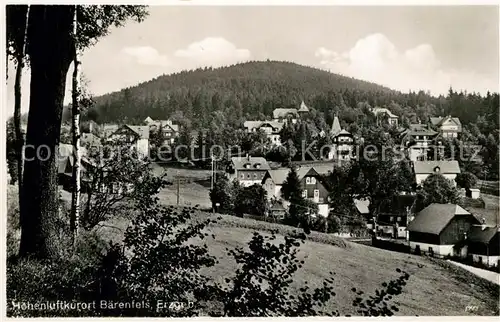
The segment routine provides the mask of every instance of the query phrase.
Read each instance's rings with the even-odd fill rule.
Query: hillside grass
[[[422,257],[408,254],[393,252],[353,243],[339,237],[317,232],[311,232],[301,250],[299,256],[305,260],[305,266],[295,274],[292,291],[297,294],[306,281],[310,287],[320,286],[325,278],[329,277],[329,272],[334,271],[336,297],[328,305],[329,310],[338,308],[342,314],[357,314],[351,304],[354,297],[351,291],[352,287],[370,294],[383,283],[399,276],[395,268],[403,269],[411,275],[403,294],[394,299],[401,309],[396,315],[438,316],[443,315],[461,316],[466,315],[499,315],[499,287],[458,267],[453,266],[442,260]],[[215,266],[203,269],[202,273],[210,277],[214,281],[223,283],[223,279],[233,275],[237,265],[227,253],[228,249],[239,247],[246,248],[255,230],[265,235],[276,230],[278,237],[295,235],[299,230],[289,226],[226,215],[221,215],[198,211],[193,218],[193,222],[209,218],[218,220],[205,229],[209,234],[213,234],[215,238],[204,239],[211,254],[219,260]],[[104,239],[121,242],[123,234],[130,222],[122,217],[108,221],[95,228]],[[17,188],[8,187],[8,200],[9,209],[15,209]],[[466,312],[466,306],[477,306],[477,310],[473,312]],[[17,231],[14,236],[20,236]]]
[[[323,233],[313,232],[308,237],[299,254],[305,261],[304,267],[295,274],[292,292],[297,293],[307,280],[309,286],[313,288],[321,285],[324,279],[328,278],[330,270],[334,272],[336,297],[328,304],[328,309],[339,308],[342,314],[356,315],[355,309],[351,304],[354,297],[351,289],[355,288],[371,294],[385,282],[398,277],[397,268],[407,271],[411,276],[409,281],[402,294],[394,300],[400,307],[399,315],[439,316],[444,315],[460,316],[467,315],[497,315],[499,311],[498,300],[499,292],[498,287],[466,271],[451,267],[441,260],[394,252],[348,242],[344,239]],[[278,224],[257,221],[232,216],[198,212],[194,217],[195,221],[210,218],[219,220],[205,229],[216,237],[203,240],[207,243],[210,254],[216,257],[218,262],[215,266],[203,269],[202,273],[210,277],[216,282],[223,283],[225,278],[233,276],[237,265],[227,253],[228,249],[240,247],[245,249],[255,230],[265,235],[277,230],[278,239],[285,235],[291,236],[299,231],[295,228]],[[128,224],[121,219],[108,223],[115,228],[100,227],[106,237],[119,243]],[[466,306],[477,306],[477,311],[466,313]]]

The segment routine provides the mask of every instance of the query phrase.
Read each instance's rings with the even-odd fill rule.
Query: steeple
[[[334,135],[338,134],[341,130],[341,128],[339,120],[337,116],[335,116],[333,121],[331,130],[331,134]]]
[[[299,109],[298,112],[309,112],[309,108],[305,105],[304,101],[302,101]]]

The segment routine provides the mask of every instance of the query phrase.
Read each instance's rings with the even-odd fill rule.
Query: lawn
[[[388,251],[348,242],[338,237],[314,232],[301,248],[300,256],[305,259],[305,266],[294,277],[293,292],[298,292],[306,280],[311,287],[320,286],[331,270],[334,272],[336,296],[327,308],[338,308],[342,314],[357,314],[351,304],[354,297],[351,291],[353,287],[371,294],[383,283],[397,277],[396,268],[400,268],[411,274],[410,279],[402,294],[395,299],[400,304],[400,311],[396,315],[418,315],[422,316],[439,315],[491,315],[498,314],[498,287],[463,270],[447,266],[443,261],[412,255]],[[199,212],[196,217],[219,217],[218,222],[207,227],[207,231],[215,235],[215,239],[205,239],[209,252],[217,258],[219,263],[212,267],[204,269],[203,273],[220,282],[234,274],[236,263],[227,253],[227,248],[245,247],[255,230],[265,234],[277,228],[279,236],[292,234],[296,230],[291,227],[229,216]],[[109,237],[117,241],[122,237],[118,230],[103,228]],[[128,223],[116,220],[112,225],[125,228]],[[466,312],[466,306],[478,306],[475,312]]]

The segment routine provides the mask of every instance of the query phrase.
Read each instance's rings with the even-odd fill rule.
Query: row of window
[[[316,178],[314,177],[306,177],[306,184],[316,184]]]
[[[246,177],[245,174],[243,173],[240,174],[240,179],[245,179],[245,176],[247,180],[248,179],[254,178],[252,179],[256,180],[259,179],[263,179],[264,175],[264,173],[262,173],[259,175],[256,173],[253,174],[253,177],[251,174],[247,174],[246,173]]]
[[[313,192],[313,196],[315,199],[319,198],[319,191],[320,190],[316,189]],[[308,198],[307,190],[303,190],[302,195],[303,198]]]

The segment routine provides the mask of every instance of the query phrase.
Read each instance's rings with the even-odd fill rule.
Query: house
[[[442,117],[431,117],[430,120],[431,125],[437,128],[444,138],[457,138],[462,131],[462,126],[459,118],[455,117],[448,116]]]
[[[285,168],[281,169],[271,169],[266,172],[262,180],[262,187],[266,190],[268,199],[278,199],[278,200],[282,198],[281,193],[281,188],[283,184],[287,177],[290,170],[289,168]]]
[[[277,145],[277,146],[281,145],[280,132],[284,126],[284,122],[272,121],[245,121],[244,126],[245,130],[249,133],[255,132],[259,130],[263,131],[266,135],[272,145]]]
[[[121,127],[116,130],[113,134],[111,134],[108,140],[113,141],[119,141],[121,140],[132,145],[140,156],[144,157],[149,154],[149,126],[122,125]]]
[[[302,116],[300,117],[307,115],[309,113],[309,109],[304,102],[303,100],[300,105],[300,107],[297,112],[298,112],[299,116]]]
[[[314,202],[314,203],[318,204],[318,213],[323,216],[327,217],[329,213],[329,192],[325,186],[322,175],[313,167],[308,166],[304,166],[297,170],[298,177],[300,181],[302,192],[303,190],[302,196],[307,199]]]
[[[354,205],[359,215],[365,219],[367,223],[367,224],[366,228],[371,230],[372,228],[373,230],[373,219],[370,215],[369,205],[370,203],[368,199],[354,199]]]
[[[391,112],[390,110],[386,108],[376,107],[371,109],[371,111],[377,118],[377,124],[381,118],[382,119],[387,118],[387,121],[389,125],[394,126],[398,126],[398,121],[399,117]]]
[[[175,124],[170,120],[155,120],[150,117],[148,117],[142,122],[149,127],[150,133],[155,133],[161,129],[165,144],[173,144],[175,139],[179,134],[179,125]]]
[[[410,124],[410,128],[403,131],[400,135],[402,145],[405,149],[408,157],[411,161],[424,161],[428,159],[429,152],[433,150],[437,146],[435,146],[434,142],[437,137],[439,133],[435,131],[430,128],[425,124]]]
[[[422,183],[430,174],[437,173],[442,175],[446,178],[452,181],[453,185],[456,186],[455,178],[461,171],[457,160],[452,161],[413,161],[413,168],[417,185],[421,185]]]
[[[413,252],[441,256],[464,256],[464,248],[460,249],[454,246],[466,242],[467,235],[473,225],[479,223],[477,219],[469,212],[458,205],[452,204],[438,204],[434,203],[421,210],[408,225],[410,247]]]
[[[408,223],[414,219],[417,200],[417,194],[411,194],[401,193],[388,202],[383,203],[380,207],[376,222],[377,234],[396,239],[403,238],[408,238],[408,234],[407,229]]]
[[[273,120],[275,121],[282,122],[286,122],[291,121],[292,123],[296,123],[299,115],[297,109],[293,108],[278,108],[274,110],[273,111]]]
[[[227,170],[228,179],[231,181],[236,180],[242,185],[246,187],[256,184],[261,184],[264,177],[266,173],[270,168],[268,164],[266,159],[262,157],[252,157],[247,155],[246,157],[232,157],[231,162]]]
[[[491,267],[500,265],[500,241],[499,237],[500,229],[498,225],[488,225],[484,222],[478,225],[473,225],[467,237],[467,251],[473,262],[478,262]]]

